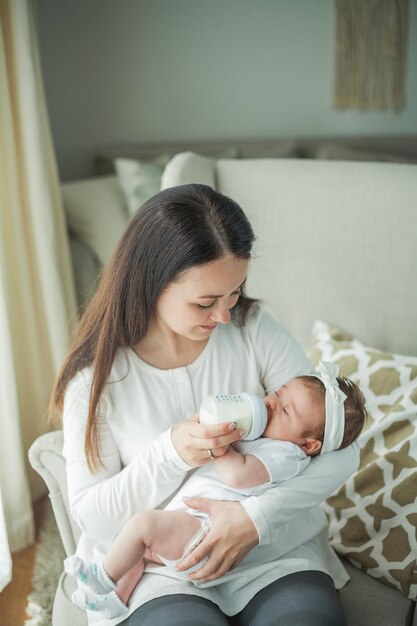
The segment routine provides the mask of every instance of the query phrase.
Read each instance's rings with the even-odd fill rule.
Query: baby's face
[[[299,379],[295,378],[272,394],[265,397],[264,402],[266,406],[268,415],[268,421],[263,436],[278,440],[290,441],[299,445],[303,446],[305,435],[323,421],[323,417],[321,409],[311,398],[310,392],[303,382]]]

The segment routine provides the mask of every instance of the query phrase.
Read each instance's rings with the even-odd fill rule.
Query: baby
[[[87,563],[74,554],[65,560],[65,570],[76,577],[83,585],[74,593],[72,599],[75,604],[87,610],[100,611],[105,618],[117,617],[127,612],[127,603],[149,560],[173,568],[203,540],[210,528],[210,519],[207,514],[187,507],[183,499],[187,496],[203,495],[209,498],[228,500],[241,500],[252,495],[260,495],[275,485],[300,473],[315,455],[347,447],[359,436],[366,418],[365,400],[358,387],[350,380],[338,377],[339,369],[336,364],[320,362],[318,368],[307,376],[298,376],[264,399],[268,416],[267,424],[262,437],[254,441],[241,441],[230,446],[224,455],[217,457],[210,455],[214,462],[198,468],[180,489],[164,510],[145,510],[134,515],[118,535],[101,563]],[[184,572],[176,572],[183,577],[201,567],[206,559]]]

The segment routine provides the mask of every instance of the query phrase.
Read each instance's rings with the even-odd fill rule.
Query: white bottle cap
[[[261,436],[265,429],[267,424],[267,409],[261,397],[255,394],[245,392],[240,395],[247,398],[251,405],[252,411],[252,426],[250,430],[243,438],[245,440],[254,440]]]

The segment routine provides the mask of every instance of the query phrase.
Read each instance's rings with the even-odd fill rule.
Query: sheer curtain
[[[65,220],[43,91],[32,2],[28,0],[1,0],[0,5],[0,313],[0,578],[0,588],[8,583],[10,566],[9,552],[20,549],[33,542],[33,521],[31,500],[42,492],[43,486],[28,467],[27,450],[34,439],[46,429],[46,413],[52,383],[67,348],[69,335],[76,320],[76,307]]]
[[[6,527],[2,502],[1,491],[0,494],[0,591],[11,581],[12,563],[7,536]]]

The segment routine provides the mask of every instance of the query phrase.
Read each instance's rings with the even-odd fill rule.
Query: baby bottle
[[[267,412],[266,407],[261,397],[255,394],[245,392],[231,395],[224,394],[211,395],[205,398],[201,405],[199,415],[201,424],[208,425],[235,421],[237,424],[237,429],[243,429],[246,434],[241,438],[244,440],[252,440],[258,438],[262,434],[266,427],[267,421]]]

